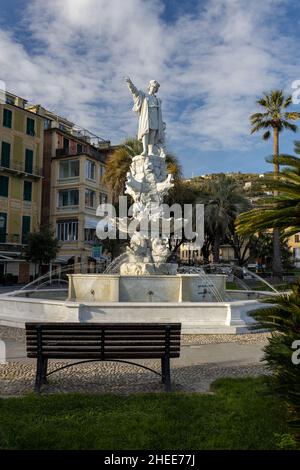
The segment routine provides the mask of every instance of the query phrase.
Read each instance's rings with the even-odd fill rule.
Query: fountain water
[[[107,267],[104,271],[103,274],[118,274],[120,271],[120,267],[123,263],[128,261],[129,259],[129,255],[126,253],[122,253],[122,254],[115,258]]]

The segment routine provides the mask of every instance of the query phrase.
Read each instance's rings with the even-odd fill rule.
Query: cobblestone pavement
[[[49,377],[49,384],[43,387],[43,393],[67,392],[110,393],[127,394],[145,392],[164,392],[164,386],[160,383],[160,378],[152,373],[134,366],[110,362],[84,364],[68,368]],[[208,392],[212,382],[218,378],[225,377],[242,377],[262,375],[268,373],[266,368],[259,364],[228,367],[223,367],[208,365],[184,367],[175,367],[171,368],[173,390],[181,392]],[[10,363],[0,366],[0,396],[11,396],[22,395],[33,391],[35,369],[35,365],[31,363]],[[143,364],[159,370],[159,363],[155,361],[142,361]],[[57,363],[52,362],[49,371],[54,370],[54,368],[62,366],[63,362]]]
[[[172,361],[171,366],[173,390],[181,392],[208,392],[213,381],[222,377],[244,377],[268,374],[267,368],[259,362],[259,355],[262,347],[266,342],[268,334],[263,333],[256,334],[234,335],[183,335],[182,342],[187,353],[188,361],[180,359]],[[44,393],[64,392],[113,393],[125,394],[145,392],[162,392],[164,388],[160,381],[160,377],[150,372],[132,365],[110,362],[99,362],[77,365],[56,373],[49,378],[49,384],[43,387]],[[33,392],[35,372],[35,361],[22,359],[18,362],[10,362],[0,365],[0,396],[16,396]],[[199,354],[202,348],[212,348],[214,344],[219,344],[220,350],[232,348],[221,343],[234,343],[245,344],[245,348],[232,344],[233,351],[249,348],[250,363],[244,363],[248,356],[246,355],[243,363],[239,363],[239,357],[219,363],[208,363],[194,364],[192,360],[189,364],[189,357],[194,358],[194,354]],[[0,327],[0,338],[16,342],[16,347],[23,348],[25,341],[24,330],[13,328]],[[152,360],[136,361],[160,372],[160,361]],[[50,362],[49,371],[64,365],[63,361]],[[251,356],[252,350],[259,354]],[[199,356],[195,356],[197,362]]]

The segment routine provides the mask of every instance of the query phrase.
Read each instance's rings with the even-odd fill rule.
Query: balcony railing
[[[78,211],[79,206],[78,204],[76,205],[58,205],[57,207],[57,211]]]
[[[19,163],[12,161],[11,161],[9,165],[9,166],[2,166],[0,161],[0,166],[1,170],[4,170],[9,172],[18,174],[22,176],[37,178],[41,178],[43,175],[42,169],[36,166],[34,166],[31,168],[25,168],[25,163]]]

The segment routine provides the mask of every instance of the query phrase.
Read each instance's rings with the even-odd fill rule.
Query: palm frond
[[[271,134],[271,133],[269,130],[265,132],[262,137],[264,141],[265,140],[268,140],[270,138]]]

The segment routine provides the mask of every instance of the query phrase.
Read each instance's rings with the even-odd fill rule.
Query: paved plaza
[[[267,340],[267,334],[263,333],[235,335],[183,335],[182,340],[181,358],[171,360],[172,383],[174,391],[193,392],[208,392],[213,381],[222,377],[240,377],[255,376],[268,373],[266,367],[260,362],[263,353],[262,349]],[[43,389],[44,393],[65,392],[117,393],[127,394],[141,392],[162,392],[164,388],[159,378],[152,373],[132,365],[110,362],[100,362],[79,365],[64,370],[55,374],[49,378],[49,384]],[[0,337],[6,342],[7,364],[0,365],[0,396],[21,395],[32,392],[35,374],[35,360],[26,358],[26,352],[24,330],[1,327]],[[159,371],[161,362],[153,360],[136,361]],[[50,362],[49,371],[63,364],[63,360]]]

